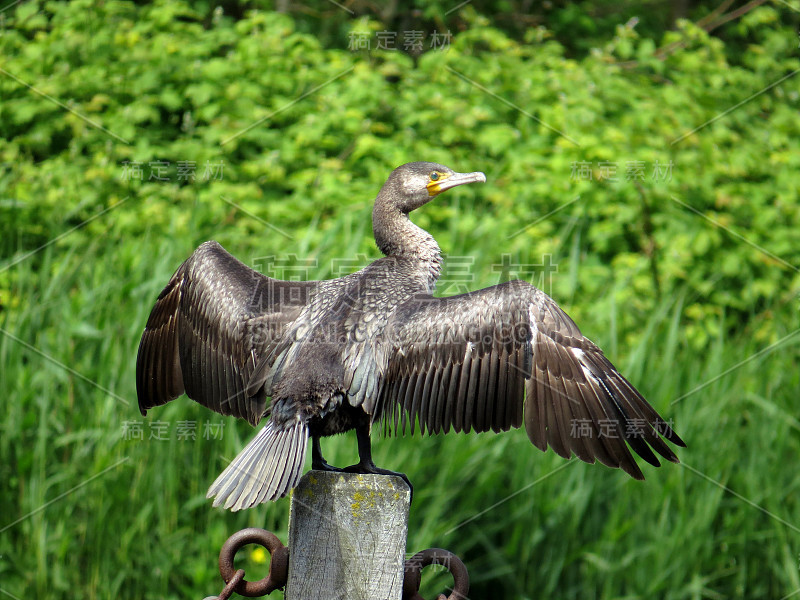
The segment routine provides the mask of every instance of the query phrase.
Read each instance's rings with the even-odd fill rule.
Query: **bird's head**
[[[397,168],[392,172],[381,190],[380,195],[387,195],[400,211],[407,214],[425,204],[444,191],[460,185],[478,182],[485,182],[486,178],[483,172],[457,173],[443,165],[430,162],[415,162],[405,164]]]

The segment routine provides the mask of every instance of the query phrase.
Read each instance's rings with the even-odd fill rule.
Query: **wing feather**
[[[437,370],[433,364],[430,364],[425,375],[423,387],[421,387],[419,416],[420,432],[424,435],[426,427],[433,433],[434,425],[431,412],[430,407],[435,400],[433,392],[435,381],[435,375]]]
[[[451,426],[453,405],[448,400],[448,396],[450,391],[453,368],[453,364],[449,358],[442,371],[441,375],[437,401],[436,425],[437,429],[436,434],[440,431],[443,433],[448,433]]]
[[[445,405],[445,413],[443,417],[443,432],[448,433],[451,427],[458,432],[456,412],[458,407],[458,389],[461,373],[462,365],[452,362],[451,358],[449,365],[449,375],[447,385],[446,393],[442,400]]]
[[[469,342],[465,352],[464,361],[461,366],[460,370],[458,386],[456,393],[456,408],[454,412],[454,429],[458,432],[462,432],[466,433],[469,431],[468,424],[466,403],[469,395],[468,390],[470,373],[472,366],[472,346]]]
[[[483,427],[482,431],[487,431],[496,428],[495,417],[495,406],[498,402],[499,398],[497,394],[497,372],[500,366],[497,354],[494,348],[490,348],[484,358],[484,362],[481,374],[482,384],[484,386],[484,408],[482,412]]]
[[[252,395],[245,392],[257,358],[269,353],[279,340],[287,325],[295,319],[315,288],[316,282],[287,282],[271,279],[251,269],[226,252],[217,242],[205,242],[179,267],[157,299],[143,333],[137,358],[137,393],[142,414],[152,407],[164,404],[186,392],[189,397],[219,413],[245,418],[255,425],[266,410],[266,395],[263,389]]]
[[[504,347],[501,355],[499,358],[499,363],[497,369],[496,395],[497,401],[497,416],[496,420],[493,424],[493,430],[496,432],[508,430],[507,406],[508,402],[507,377],[510,362],[508,354],[508,349]]]
[[[424,380],[425,372],[412,372],[409,377],[406,395],[405,406],[410,422],[410,433],[413,435],[416,426],[415,422],[418,411],[418,403],[419,397],[416,392],[420,379]]]
[[[393,407],[393,419],[394,431],[398,431],[398,419],[402,419],[402,423],[401,430],[404,435],[405,431],[405,426],[406,412],[404,409],[403,402],[405,398],[405,394],[409,380],[407,375],[400,379],[400,385],[390,387],[392,394],[392,402],[397,408],[396,412]]]
[[[597,396],[597,390],[587,382],[585,382],[579,386],[581,395],[587,399],[584,405],[589,415],[589,419],[593,423],[612,422],[611,414],[606,410],[606,404]],[[594,442],[593,447],[595,455],[601,463],[613,468],[619,468],[621,463],[622,458],[618,447],[611,444],[606,436],[598,436],[592,439]]]
[[[479,377],[481,365],[481,358],[473,352],[470,368],[469,377],[469,381],[466,393],[466,402],[464,412],[464,431],[468,433],[474,427],[478,430],[474,419],[475,407],[479,390]]]
[[[430,382],[428,409],[426,419],[430,425],[430,429],[433,434],[438,434],[441,430],[441,418],[438,416],[443,407],[437,402],[440,388],[440,380],[443,375],[443,369],[439,368],[435,365],[431,365],[429,373],[432,377],[431,384]]]
[[[530,377],[531,372],[530,359],[529,360],[530,353],[527,348],[521,346],[515,352],[515,357],[516,361],[512,372],[514,379],[514,389],[513,393],[509,398],[509,403],[513,404],[514,414],[513,418],[511,422],[512,427],[517,428],[521,427],[523,423],[523,412],[524,404],[523,400],[525,392],[525,382],[526,378]]]
[[[501,430],[524,425],[531,443],[545,451],[548,446],[565,458],[575,455],[582,460],[621,468],[636,478],[644,478],[630,449],[652,465],[660,465],[655,453],[672,462],[679,460],[664,440],[685,447],[683,441],[589,339],[585,338],[571,319],[544,293],[524,282],[516,281],[445,299],[421,294],[400,307],[387,325],[389,345],[385,352],[390,368],[384,369],[379,402],[387,415],[397,408],[402,428],[407,418],[418,422],[422,432],[435,433],[452,429],[459,432]]]
[[[487,411],[489,374],[491,369],[491,358],[489,352],[482,354],[480,361],[480,367],[477,371],[477,387],[475,404],[473,418],[473,427],[476,432],[482,432],[490,429],[485,419]]]

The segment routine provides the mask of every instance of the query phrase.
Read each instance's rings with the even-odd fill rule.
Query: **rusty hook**
[[[271,558],[268,577],[256,581],[250,582],[243,580],[233,589],[242,596],[251,597],[257,597],[269,594],[273,591],[286,585],[288,573],[288,561],[289,551],[274,534],[266,530],[258,528],[246,528],[235,533],[228,538],[221,548],[219,559],[219,571],[227,585],[237,574],[234,565],[235,554],[245,545],[253,543],[263,546],[270,552]]]
[[[437,600],[466,600],[469,589],[469,581],[468,572],[463,562],[454,554],[446,550],[437,548],[431,548],[417,553],[405,562],[403,588],[403,600],[424,600],[419,593],[419,589],[421,581],[421,572],[423,568],[432,564],[442,565],[450,571],[454,579],[453,590],[450,596],[439,595]]]

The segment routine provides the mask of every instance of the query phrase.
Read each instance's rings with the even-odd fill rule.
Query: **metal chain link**
[[[454,554],[446,550],[437,548],[431,548],[417,553],[405,562],[403,588],[403,600],[425,600],[419,593],[422,569],[432,564],[436,564],[446,567],[454,577],[453,592],[448,596],[440,594],[436,600],[466,600],[469,589],[469,578],[467,570],[463,562]]]

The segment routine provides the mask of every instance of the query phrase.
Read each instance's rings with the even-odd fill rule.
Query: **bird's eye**
[[[434,171],[435,172],[431,172],[430,176],[430,180],[433,181],[438,181],[440,177],[440,175],[438,172]]]

